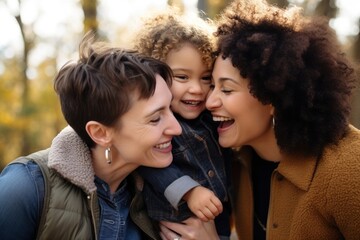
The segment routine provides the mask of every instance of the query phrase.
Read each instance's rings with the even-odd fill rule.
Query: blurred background
[[[77,58],[77,51],[78,45],[84,33],[90,30],[95,30],[99,37],[114,44],[125,48],[129,46],[129,41],[136,30],[141,17],[152,11],[164,8],[168,5],[172,5],[180,7],[184,13],[192,13],[197,14],[201,12],[203,17],[214,19],[231,0],[0,0],[0,129],[0,170],[9,162],[19,156],[28,154],[34,151],[49,147],[53,138],[66,124],[62,116],[57,98],[53,89],[53,79],[56,73],[63,64],[69,60]],[[359,67],[360,57],[360,39],[359,35],[360,21],[360,2],[356,0],[267,0],[284,8],[290,4],[302,6],[306,15],[323,15],[329,17],[329,25],[336,31],[344,50]],[[360,127],[360,89],[355,89],[354,94],[351,121],[355,126]]]

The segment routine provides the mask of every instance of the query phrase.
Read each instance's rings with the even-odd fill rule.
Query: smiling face
[[[233,66],[229,58],[224,59],[221,57],[217,57],[212,74],[213,78],[213,88],[210,92],[206,104],[207,107],[212,113],[214,121],[220,121],[218,129],[220,145],[224,147],[239,147],[243,145],[249,145],[255,147],[273,136],[272,122],[272,113],[273,109],[271,105],[264,105],[251,95],[248,87],[249,81],[241,76],[239,70]]]
[[[171,87],[171,91],[174,97],[171,106],[172,110],[186,119],[194,119],[198,117],[201,112],[205,110],[205,105],[206,97],[210,88],[211,76],[211,72],[202,60],[200,52],[189,44],[185,44],[178,50],[171,50],[167,56],[165,61],[170,67],[173,70],[174,76],[173,82]]]
[[[148,99],[144,99],[138,100],[135,96],[131,108],[120,119],[116,125],[118,129],[113,132],[112,147],[116,149],[117,158],[119,158],[123,161],[136,167],[141,165],[146,166],[159,168],[168,166],[172,161],[172,148],[171,141],[173,136],[181,134],[181,128],[174,116],[170,108],[170,104],[172,97],[170,90],[164,80],[160,75],[156,75],[156,88],[153,96]]]

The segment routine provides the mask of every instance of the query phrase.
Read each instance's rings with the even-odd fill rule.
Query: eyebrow
[[[172,68],[172,71],[192,71],[190,69],[182,68]]]
[[[172,68],[172,71],[178,71],[189,72],[193,72],[193,70],[184,68]],[[201,73],[204,74],[211,73],[212,72],[211,69],[208,69],[203,72]]]
[[[155,109],[145,116],[146,118],[150,117],[156,113],[165,109],[166,107],[165,106],[161,106],[161,107]],[[172,95],[171,102],[174,98]]]
[[[218,79],[218,81],[223,82],[227,81],[231,81],[238,84],[238,83],[239,82],[234,79],[226,77],[222,77]]]
[[[155,109],[145,116],[146,118],[150,117],[156,113],[165,109],[165,107],[163,106],[161,107],[160,107],[156,109]]]

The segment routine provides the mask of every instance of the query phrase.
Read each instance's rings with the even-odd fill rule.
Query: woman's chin
[[[158,168],[163,168],[167,167],[172,163],[173,159],[172,153],[167,159],[160,160],[162,161],[160,163],[159,161],[159,166],[156,167]]]
[[[232,147],[233,147],[231,143],[228,138],[224,137],[219,137],[219,142],[220,146],[225,148]]]

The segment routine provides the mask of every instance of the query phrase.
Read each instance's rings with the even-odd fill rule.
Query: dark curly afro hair
[[[271,5],[261,0],[236,0],[227,7],[217,20],[218,29],[215,34],[218,38],[218,52],[224,58],[230,58],[234,67],[238,68],[242,77],[249,79],[249,86],[251,94],[264,104],[272,104],[275,109],[275,133],[279,147],[285,153],[309,156],[318,156],[328,144],[336,144],[344,135],[348,129],[350,109],[350,99],[352,90],[355,85],[355,72],[350,63],[342,52],[334,31],[330,28],[326,19],[318,17],[311,18],[303,16],[300,8],[296,7],[281,9]]]

